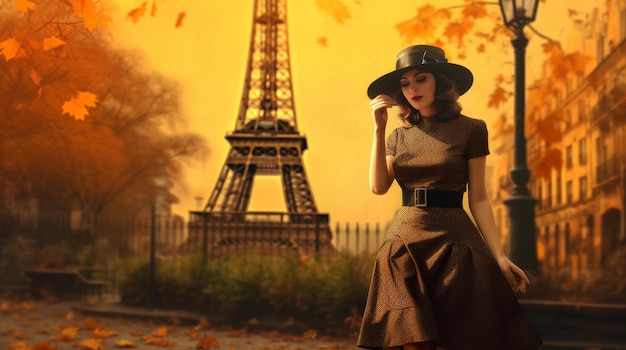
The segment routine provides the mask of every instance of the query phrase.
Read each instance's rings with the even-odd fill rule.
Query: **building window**
[[[544,245],[543,256],[547,261],[547,257],[551,255],[549,254],[550,250],[550,231],[549,226],[546,226],[544,229],[544,239],[543,243]]]
[[[566,202],[567,204],[571,204],[573,201],[573,181],[569,180],[571,181],[567,181],[566,186]]]
[[[572,126],[572,111],[568,109],[566,113],[565,111],[565,130],[569,130]]]
[[[582,201],[586,200],[587,198],[587,193],[588,181],[586,176],[584,176],[579,179],[579,200]]]
[[[559,170],[557,174],[556,189],[556,204],[558,205],[562,204],[562,182],[561,171]]]
[[[578,103],[578,121],[581,122],[585,121],[586,117],[585,119],[586,110],[585,101],[582,99],[580,99]]]
[[[604,44],[605,38],[603,34],[602,34],[598,36],[597,41],[597,46],[596,48],[597,52],[596,51],[597,57],[597,63],[600,64],[604,58]]]
[[[563,258],[566,262],[569,261],[570,241],[570,227],[569,222],[565,224],[564,234],[563,241],[564,239],[563,246]]]
[[[581,165],[586,165],[586,160],[587,156],[586,151],[586,138],[584,137],[578,140],[578,150],[577,148],[578,154],[578,164]]]
[[[569,169],[573,167],[573,149],[572,145],[568,145],[566,148],[566,167]]]
[[[550,182],[548,182],[547,187],[547,197],[546,195],[547,203],[547,208],[551,208],[552,206],[552,183]]]
[[[562,245],[560,234],[559,226],[560,225],[556,224],[554,230],[555,243],[554,248],[554,262],[555,262],[554,266],[559,267],[560,267],[561,257],[561,243]]]

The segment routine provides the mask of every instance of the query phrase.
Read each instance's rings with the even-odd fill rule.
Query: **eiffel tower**
[[[254,247],[275,252],[275,248],[295,250],[302,254],[319,254],[332,249],[328,214],[318,213],[301,155],[307,148],[307,140],[298,130],[292,85],[287,24],[287,0],[254,0],[253,21],[244,87],[234,131],[225,136],[231,147],[214,188],[203,210],[190,212],[196,227],[203,226],[203,251],[219,254],[225,251],[239,251]],[[287,212],[252,212],[248,211],[254,180],[257,175],[280,176]]]

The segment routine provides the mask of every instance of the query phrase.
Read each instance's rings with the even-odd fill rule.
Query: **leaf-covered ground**
[[[159,323],[154,321],[125,318],[84,315],[74,310],[71,302],[17,301],[0,299],[0,349],[19,350],[61,350],[68,349],[97,350],[120,349],[205,349],[238,350],[248,349],[263,350],[324,350],[355,349],[355,345],[348,340],[327,339],[321,336],[314,329],[299,335],[285,334],[278,332],[251,333],[244,329],[216,329],[206,319],[200,318],[196,325],[185,324],[173,318],[166,323]]]

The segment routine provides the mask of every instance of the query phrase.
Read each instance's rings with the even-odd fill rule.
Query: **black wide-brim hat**
[[[473,75],[469,69],[463,66],[457,64],[449,63],[445,56],[445,51],[438,47],[427,45],[414,45],[406,48],[399,52],[396,58],[396,70],[395,70],[380,77],[370,84],[367,91],[368,97],[371,99],[380,94],[391,95],[395,94],[400,88],[400,77],[409,70],[416,69],[420,72],[435,73],[441,73],[445,75],[455,84],[457,92],[462,95],[469,90],[473,83]]]

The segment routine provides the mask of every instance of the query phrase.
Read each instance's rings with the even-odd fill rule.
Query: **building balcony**
[[[596,185],[600,185],[609,181],[619,178],[621,172],[620,168],[622,167],[621,162],[621,157],[612,157],[604,161],[599,163],[596,167]]]
[[[626,84],[620,84],[601,96],[596,105],[592,110],[592,120],[594,124],[604,124],[611,120],[626,121],[626,97]]]

